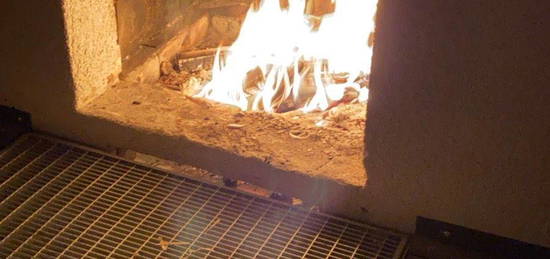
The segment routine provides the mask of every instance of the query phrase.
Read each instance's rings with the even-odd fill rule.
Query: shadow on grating
[[[390,231],[303,209],[222,187],[205,183],[122,160],[97,151],[35,135],[27,135],[7,149],[0,151],[0,258],[54,257],[173,258],[383,258],[399,258],[402,254],[406,240],[405,236]]]

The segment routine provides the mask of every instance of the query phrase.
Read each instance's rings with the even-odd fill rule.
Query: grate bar
[[[163,198],[161,202],[156,205],[153,210],[152,210],[144,217],[138,223],[135,227],[133,227],[130,233],[121,241],[119,243],[108,255],[107,257],[111,256],[128,238],[130,236],[136,231],[136,228],[144,223],[146,219],[149,219],[152,213],[158,209],[160,205],[165,203],[169,196],[173,195],[177,188],[181,186],[183,182],[184,181],[179,181],[177,186],[176,186]]]
[[[50,164],[46,166],[42,169],[37,174],[30,176],[32,177],[18,187],[16,184],[17,190],[10,190],[7,185],[0,186],[0,191],[3,195],[2,196],[2,200],[0,203],[0,218],[5,218],[5,213],[10,212],[13,208],[8,207],[8,201],[12,201],[19,198],[19,201],[24,200],[28,197],[22,194],[24,189],[32,188],[31,185],[40,186],[42,185],[39,183],[35,183],[43,178],[52,177],[54,176],[53,173],[50,175],[46,175],[49,170],[61,159],[67,156],[68,152],[67,151],[60,156]],[[5,183],[9,182],[9,178]],[[21,170],[18,172],[22,172]],[[17,204],[17,202],[14,203]]]
[[[191,193],[186,197],[184,201],[179,204],[175,210],[170,213],[152,233],[147,239],[145,242],[143,242],[141,246],[140,245],[134,254],[135,255],[139,251],[144,248],[144,246],[150,242],[152,238],[153,238],[157,235],[158,231],[168,223],[171,218],[172,220],[175,214],[175,213],[182,209],[183,207],[186,203],[200,187],[200,185],[195,187]],[[157,254],[153,255],[156,256],[156,255]]]
[[[272,232],[267,236],[260,246],[258,250],[255,254],[254,257],[257,257],[260,253],[267,243],[273,236],[276,232],[277,230],[280,226],[284,219],[286,219],[289,213],[291,208],[289,207],[286,211],[283,217],[279,220],[277,224],[274,228]],[[271,256],[274,256],[272,255],[274,254],[270,253]]]
[[[238,253],[239,250],[243,244],[245,242],[252,232],[256,228],[263,217],[265,217],[270,208],[271,208],[272,204],[270,204],[268,208],[262,213],[261,217],[256,220],[254,224],[249,230],[246,234],[245,236],[239,243],[236,247],[234,251],[231,253],[229,257],[233,257],[234,255]]]
[[[220,241],[224,239],[224,237],[228,234],[229,230],[233,228],[240,218],[242,217],[246,210],[248,210],[252,204],[252,203],[254,199],[250,199],[246,204],[246,207],[236,216],[232,222],[223,232],[220,236],[215,242],[213,246],[213,247],[217,248]],[[214,250],[213,248],[212,250],[208,251],[208,252],[205,257],[207,257],[211,255]],[[220,248],[223,250],[226,250],[222,248]]]
[[[96,237],[98,236],[103,237],[103,235],[111,230],[111,227],[104,232],[97,230],[99,221],[105,218],[106,213],[113,210],[113,209],[122,199],[124,197],[138,186],[139,183],[143,182],[146,177],[149,176],[150,170],[141,176],[138,180],[134,179],[132,184],[132,179],[128,176],[131,170],[125,170],[124,173],[117,178],[115,184],[109,186],[106,190],[102,191],[101,195],[96,198],[90,205],[95,203],[99,203],[104,199],[103,203],[108,207],[103,210],[98,210],[99,215],[90,223],[86,224],[87,226],[84,230],[80,231],[80,234],[67,246],[61,248],[61,256],[65,255],[66,253],[70,251],[78,240],[86,238],[87,234],[94,232],[92,236]],[[108,199],[109,197],[108,193],[113,190],[113,187],[125,177],[131,179],[127,179],[129,186],[123,187],[123,193],[119,196],[113,195],[111,200]],[[94,243],[84,255],[79,255],[79,257],[84,257],[89,252],[98,244],[99,240],[94,240],[93,244]],[[83,215],[79,215],[80,217],[84,217]],[[93,240],[91,236],[89,240]],[[114,226],[112,222],[109,223]]]
[[[29,224],[32,224],[31,219],[40,215],[40,212],[44,211],[52,202],[56,197],[60,197],[68,187],[72,185],[70,184],[77,181],[85,174],[81,174],[67,185],[63,187],[60,192],[57,193],[43,205],[26,219],[23,223],[16,228],[8,237],[12,234],[15,234],[21,227],[26,225],[25,223],[29,222]],[[48,220],[42,225],[33,233],[29,233],[30,237],[24,238],[24,242],[21,244],[17,244],[14,252],[12,253],[16,254],[20,247],[26,243],[30,238],[34,237],[37,233],[41,233],[40,231],[44,225],[49,223],[52,218],[53,218],[65,208],[69,204],[65,204],[61,209],[56,211],[53,217],[48,217]],[[92,185],[88,185],[82,192],[84,192]],[[73,201],[77,197],[73,197],[69,203]],[[33,196],[38,193],[37,191]],[[101,178],[97,178],[94,182],[98,179]],[[95,164],[95,163],[91,165],[93,166]],[[45,187],[49,185],[45,185]],[[33,199],[29,199],[29,201]]]
[[[123,219],[127,219],[128,215],[133,211],[135,211],[136,207],[148,197],[150,196],[153,191],[157,189],[160,184],[165,181],[166,177],[168,177],[168,175],[164,175],[160,181],[156,184],[143,196],[121,217],[109,228],[108,232],[102,235],[98,242],[94,244],[90,250],[87,251],[90,252],[99,245],[100,245],[102,241],[106,240],[105,238],[108,234],[117,231],[113,229],[117,226],[118,226]],[[82,257],[86,257],[87,253]],[[133,221],[136,222],[138,221]]]
[[[29,204],[33,199],[34,197],[38,195],[46,192],[46,187],[50,186],[53,181],[60,178],[65,172],[61,172],[61,173],[57,175],[54,179],[41,187],[35,192],[27,199],[23,203],[17,204],[18,206],[5,217],[0,221],[0,229],[5,230],[10,229],[7,227],[5,228],[3,227],[7,221],[13,218],[19,211],[23,209],[25,205]],[[42,197],[48,201],[41,205],[36,211],[32,212],[32,214],[21,223],[18,223],[17,228],[14,230],[9,232],[8,236],[3,235],[6,233],[2,233],[2,238],[0,242],[1,247],[6,240],[6,239],[25,224],[28,220],[30,218],[43,209],[45,205],[49,204],[56,196],[50,197],[46,196]],[[62,191],[70,186],[72,180],[69,184],[63,187]],[[9,222],[10,224],[14,222]]]
[[[10,176],[4,181],[0,184],[0,190],[1,188],[3,193],[10,193],[10,191],[4,189],[8,189],[17,183],[15,183],[15,182],[22,172],[24,172],[28,167],[32,165],[38,160],[39,160],[45,156],[51,150],[56,146],[54,145],[46,150],[45,152],[35,157],[29,162],[27,164]],[[36,175],[31,176],[35,178]],[[15,193],[12,190],[11,193]]]
[[[84,147],[38,135],[32,134],[21,138],[10,147],[0,151],[0,257],[22,258],[39,257],[159,258],[401,258],[406,242],[406,236],[398,233],[308,210],[223,187],[210,184],[179,175],[175,175],[127,161]]]
[[[169,242],[175,242],[175,240],[179,237],[183,230],[185,230],[188,225],[192,222],[193,218],[197,216],[201,211],[208,203],[215,193],[216,194],[219,190],[219,188],[216,188],[215,192],[210,195],[204,202],[202,206],[194,212],[194,213],[180,229],[170,240]],[[154,258],[159,258],[162,254],[162,253],[157,256]],[[184,254],[182,253],[181,253],[182,255]]]
[[[13,149],[16,149],[16,150],[9,150],[2,154],[3,158],[5,157],[3,156],[7,156],[6,160],[8,161],[6,162],[5,162],[0,166],[0,170],[2,170],[9,166],[11,164],[17,162],[23,157],[33,150],[32,148],[40,143],[40,141],[36,141],[30,145],[23,145],[25,144],[24,142],[22,146],[29,146],[22,152],[17,153],[17,149],[17,147],[21,146],[17,146]],[[12,151],[12,155],[10,158],[10,152],[8,151]]]
[[[97,200],[92,203],[88,205],[82,210],[80,212],[77,216],[69,221],[68,221],[67,225],[63,226],[61,230],[55,234],[55,236],[48,241],[40,250],[38,250],[36,254],[40,255],[43,250],[49,246],[52,242],[54,240],[61,234],[65,231],[65,229],[75,222],[76,219],[78,218],[93,205]],[[86,190],[88,190],[96,184],[97,184],[102,177],[100,176],[88,185],[84,190],[85,191],[80,193],[80,196],[76,196],[63,208],[67,208],[69,205],[73,204],[82,198],[82,197],[85,193]],[[53,219],[58,216],[58,214],[62,211],[58,211],[54,217],[50,218],[50,220],[43,225],[43,227],[48,225],[49,222]],[[116,162],[108,168],[107,168],[106,172],[108,172],[119,162]],[[98,199],[106,192],[112,187],[115,185],[111,185],[106,191],[99,196],[98,195]],[[115,183],[119,181],[121,179],[119,178]],[[72,243],[68,245],[70,246]]]
[[[221,210],[217,212],[215,216],[213,217],[214,221],[212,221],[205,227],[204,231],[203,231],[194,239],[193,240],[184,251],[182,255],[182,257],[187,256],[190,251],[189,249],[207,232],[211,229],[210,228],[217,224],[219,219],[221,221],[219,217],[220,217],[221,214],[227,207],[236,197],[236,193],[232,195],[230,200],[226,202]]]

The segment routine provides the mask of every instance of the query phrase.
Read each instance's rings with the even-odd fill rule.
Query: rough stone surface
[[[76,103],[78,107],[90,102],[94,98],[104,92],[107,86],[116,84],[121,68],[121,57],[120,50],[117,40],[117,24],[113,0],[96,0],[92,1],[72,0],[64,0],[63,4],[65,20],[65,27],[69,44],[68,47],[71,58],[71,67],[76,90]]]
[[[188,24],[189,20],[193,19],[190,5],[194,1],[190,0],[117,0],[115,4],[117,19],[119,43],[121,47],[122,65],[123,73],[129,72],[143,63],[157,48],[161,46],[167,41],[175,37]]]
[[[159,45],[146,47],[148,55],[143,59],[141,64],[137,65],[128,71],[123,71],[120,76],[122,80],[140,83],[152,83],[157,81],[162,73],[162,63],[169,61],[178,53],[184,50],[193,49],[202,42],[205,37],[208,30],[209,23],[209,19],[208,15],[203,15],[195,21],[188,25],[183,27],[174,37]],[[141,54],[145,53],[145,50],[141,50]]]
[[[128,83],[124,82],[106,92],[81,110],[87,114],[111,120],[162,135],[176,136],[198,145],[210,147],[243,158],[241,162],[245,168],[247,159],[261,161],[267,165],[281,170],[334,182],[345,186],[360,187],[365,183],[367,175],[362,163],[363,151],[363,131],[365,120],[365,104],[357,103],[335,107],[329,111],[304,114],[300,111],[296,111],[279,114],[269,114],[262,112],[243,112],[236,107],[216,103],[186,96],[179,92],[166,88],[160,85]],[[220,164],[193,164],[222,174],[232,171],[231,166]],[[254,179],[241,179],[253,182],[260,178],[269,178],[266,172],[256,170]],[[178,160],[188,159],[171,154],[169,149],[160,156],[176,156]],[[323,121],[326,125],[322,127],[316,126],[317,121]]]
[[[216,33],[219,35],[218,38],[222,39],[222,42],[229,43],[234,41],[238,37],[241,24],[237,18],[226,16],[212,16],[212,25]]]

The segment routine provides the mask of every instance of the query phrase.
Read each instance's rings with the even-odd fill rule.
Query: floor
[[[409,241],[408,251],[405,257],[407,259],[421,259],[444,258],[469,258],[473,259],[482,258],[493,258],[474,251],[469,251],[456,247],[442,243],[438,241],[429,239],[416,235],[412,235]],[[198,170],[197,173],[203,176],[202,178],[208,179],[216,181],[220,181],[219,177]],[[14,127],[9,123],[0,123],[0,132],[6,132],[13,131]],[[8,134],[2,134],[6,139],[1,139],[6,142]],[[13,137],[10,133],[10,138]],[[147,162],[146,160],[141,162]]]
[[[0,257],[4,258],[10,255],[14,258],[67,256],[72,257],[128,258],[132,257],[151,258],[158,256],[165,258],[377,258],[402,258],[406,247],[407,235],[283,203],[220,186],[124,160],[97,150],[62,141],[39,134],[30,134],[19,138],[17,142],[6,149],[0,150],[0,208]]]
[[[429,239],[421,236],[416,235],[412,235],[409,240],[409,245],[407,255],[404,259],[437,259],[441,258],[474,259],[489,259],[494,257],[489,256],[476,251],[470,251],[454,246],[445,244],[440,242],[436,240]]]
[[[451,258],[477,259],[492,258],[488,256],[475,251],[470,251],[454,246],[445,244],[435,240],[416,235],[412,235],[409,241],[408,253],[404,259],[428,259]],[[222,177],[199,169],[190,170],[189,166],[184,165],[139,153],[131,152],[124,152],[123,155],[127,158],[143,164],[157,167],[180,174],[185,174],[191,177],[216,184],[223,183]],[[268,197],[271,193],[270,191],[238,180],[234,187],[243,191],[251,192],[256,195]],[[294,203],[301,201],[294,199]]]

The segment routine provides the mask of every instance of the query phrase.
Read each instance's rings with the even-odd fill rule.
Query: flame
[[[357,79],[370,73],[372,50],[372,44],[368,43],[375,28],[374,17],[376,10],[377,0],[334,0],[335,11],[322,17],[320,25],[315,29],[310,17],[304,13],[306,6],[306,0],[292,0],[287,9],[282,9],[278,0],[266,0],[261,2],[258,9],[250,8],[244,21],[238,38],[224,55],[219,49],[213,65],[212,80],[203,87],[198,96],[239,107],[243,110],[262,110],[273,113],[285,101],[299,102],[304,96],[306,82],[310,83],[307,87],[314,90],[302,107],[305,112],[328,109],[332,102],[342,99],[347,88],[355,89],[359,93],[358,100],[367,101],[368,90],[356,83]],[[337,82],[330,77],[341,74],[345,78]],[[251,86],[248,78],[255,75],[255,79]]]

